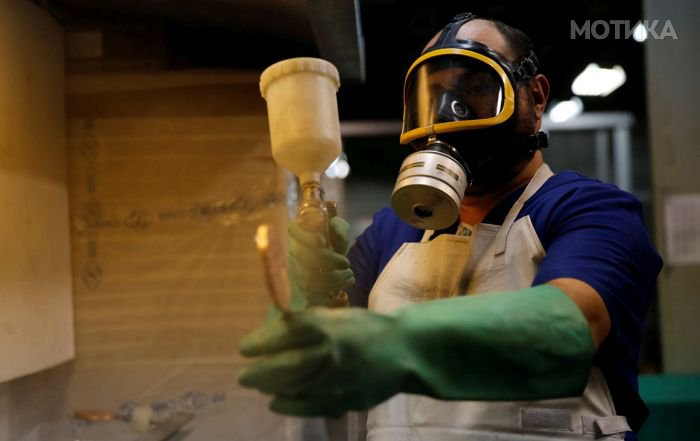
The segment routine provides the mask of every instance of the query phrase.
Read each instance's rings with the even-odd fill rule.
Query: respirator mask
[[[402,220],[419,229],[437,230],[449,227],[457,221],[461,201],[467,191],[488,191],[508,182],[517,174],[519,166],[532,156],[536,150],[547,146],[547,136],[541,132],[529,135],[515,134],[513,130],[518,85],[532,77],[537,72],[537,59],[533,53],[514,65],[507,62],[487,46],[473,41],[456,39],[456,33],[464,23],[477,17],[471,14],[461,14],[445,27],[436,43],[425,51],[408,70],[404,86],[404,112],[400,144],[411,144],[417,152],[408,156],[402,164],[392,196],[392,208]]]

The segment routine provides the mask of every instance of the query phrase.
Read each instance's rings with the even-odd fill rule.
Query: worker
[[[543,160],[541,149],[547,145],[546,134],[539,132],[550,89],[528,36],[511,26],[467,13],[458,15],[432,39],[407,74],[404,92],[404,117],[401,143],[415,147],[400,172],[390,208],[380,210],[347,254],[349,225],[337,217],[330,222],[330,247],[323,236],[303,231],[295,221],[290,226],[290,269],[295,311],[270,321],[241,341],[242,354],[261,358],[242,372],[239,382],[273,396],[270,408],[280,413],[304,416],[338,416],[349,410],[369,409],[367,440],[453,440],[634,439],[647,414],[637,388],[638,359],[644,324],[662,262],[648,237],[639,200],[616,187],[572,172],[553,173]],[[331,293],[347,290],[352,308],[322,308]]]

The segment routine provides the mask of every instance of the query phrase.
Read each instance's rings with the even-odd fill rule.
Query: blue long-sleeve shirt
[[[648,412],[638,393],[638,365],[640,348],[646,316],[655,294],[656,279],[663,262],[651,242],[644,224],[641,204],[636,197],[615,187],[573,172],[561,172],[550,178],[539,191],[528,200],[520,212],[519,218],[529,215],[546,254],[531,285],[538,285],[562,277],[574,278],[588,283],[601,295],[611,319],[610,334],[598,349],[594,362],[604,374],[618,414],[625,415],[634,431],[639,430]],[[401,221],[390,208],[384,208],[374,215],[373,222],[357,239],[348,254],[356,280],[356,285],[347,291],[354,306],[367,306],[369,293],[382,270],[404,242],[419,242],[424,232]],[[484,223],[500,225],[513,204],[522,193],[523,187],[500,203],[484,219]],[[456,232],[457,224],[436,234]]]

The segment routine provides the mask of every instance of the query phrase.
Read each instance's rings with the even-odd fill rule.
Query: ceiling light
[[[345,179],[349,175],[350,171],[350,167],[345,153],[341,153],[339,157],[334,160],[325,172],[326,176],[333,179]]]
[[[649,33],[646,27],[642,21],[639,21],[637,25],[634,27],[632,36],[634,40],[641,43],[648,39],[648,35]]]
[[[574,94],[584,96],[606,96],[626,82],[626,75],[624,70],[621,66],[617,65],[610,69],[600,67],[594,63],[590,63],[575,79],[572,84],[572,90]]]
[[[574,96],[572,99],[558,103],[551,108],[549,112],[549,118],[554,123],[560,123],[571,119],[579,115],[583,112],[583,104],[580,98]]]

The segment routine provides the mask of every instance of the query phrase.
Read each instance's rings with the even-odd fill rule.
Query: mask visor
[[[492,59],[478,53],[466,50],[452,49],[431,52],[418,59],[407,75],[404,90],[404,116],[401,139],[402,144],[424,137],[436,134],[489,127],[504,122],[512,115],[514,108],[514,94],[512,85],[502,67]],[[432,55],[432,54],[447,51],[445,54]]]

